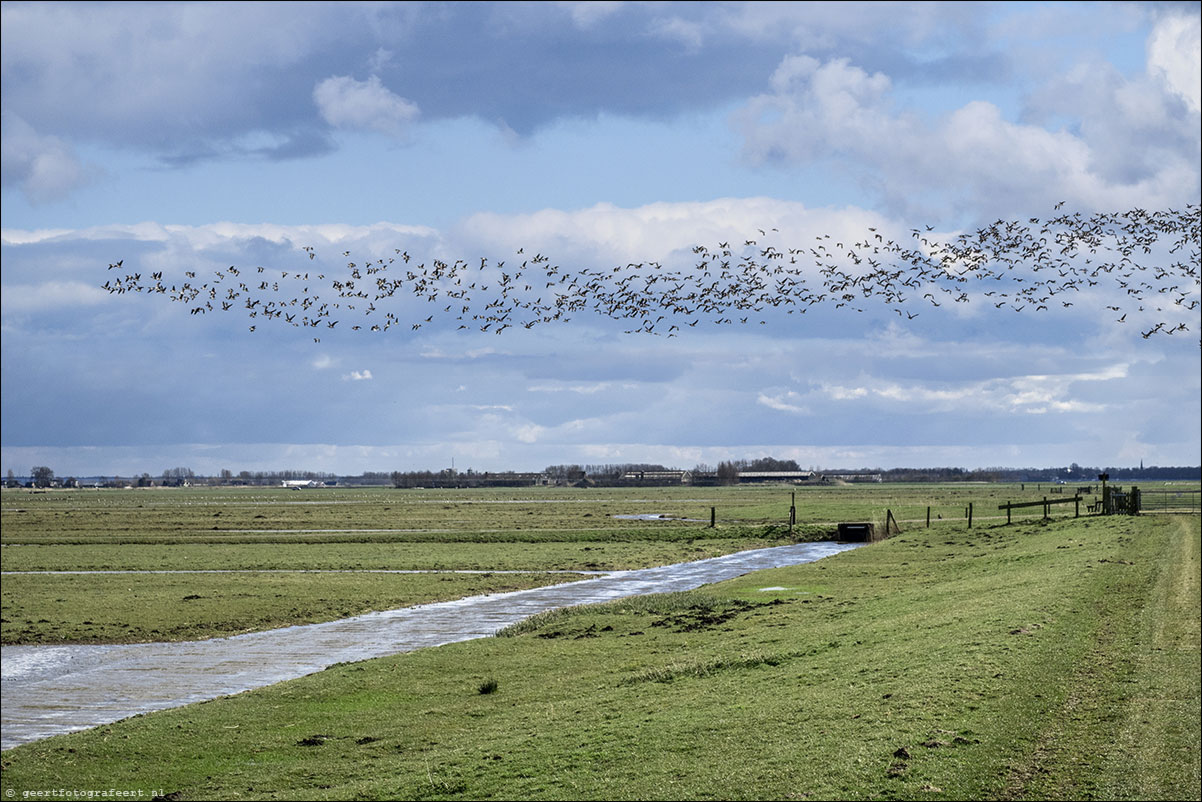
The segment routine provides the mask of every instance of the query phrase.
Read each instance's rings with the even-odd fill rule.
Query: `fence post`
[[[972,524],[973,504],[974,503],[970,502],[968,508],[968,529],[972,529]]]
[[[710,528],[715,528],[716,514],[716,508],[711,506],[711,511]]]
[[[1011,502],[1008,501],[1006,506],[1007,516],[1007,525],[1011,525]]]
[[[930,517],[931,509],[928,504],[926,512],[926,528],[930,529]]]

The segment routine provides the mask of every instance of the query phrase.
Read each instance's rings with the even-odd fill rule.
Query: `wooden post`
[[[711,506],[711,513],[710,528],[715,528],[716,518],[716,508]]]
[[[1079,495],[1074,498],[1075,509],[1074,518],[1079,518],[1079,507],[1080,497]]]
[[[1048,520],[1050,518],[1048,501],[1046,495],[1043,498],[1043,504],[1044,520]]]
[[[926,528],[930,529],[930,517],[931,509],[929,505],[928,505],[926,513]]]
[[[791,504],[789,518],[789,529],[792,533],[796,520],[796,494],[794,490],[791,495]]]
[[[968,508],[967,514],[968,520],[968,529],[972,529],[972,524],[973,504],[974,503],[970,502]]]
[[[1011,525],[1011,511],[1010,502],[1008,501],[1006,506],[1007,516],[1007,525]]]

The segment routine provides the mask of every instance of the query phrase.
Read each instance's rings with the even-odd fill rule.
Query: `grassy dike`
[[[1,758],[6,799],[45,789],[161,789],[187,799],[1196,799],[1200,798],[1199,523],[1196,517],[1145,516],[934,530],[921,529],[811,565],[761,572],[692,592],[634,599],[539,616],[500,636],[344,666],[264,689],[130,720],[9,750]]]

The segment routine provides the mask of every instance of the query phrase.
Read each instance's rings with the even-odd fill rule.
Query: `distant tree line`
[[[738,484],[741,472],[799,472],[808,470],[820,475],[873,474],[885,482],[1002,482],[1087,484],[1095,482],[1105,472],[1112,482],[1195,480],[1202,478],[1202,466],[1174,467],[1088,467],[1073,463],[1067,466],[1047,468],[1015,468],[997,467],[969,470],[955,467],[917,468],[802,469],[796,461],[762,457],[758,459],[721,461],[715,467],[701,462],[688,471],[652,463],[562,464],[548,466],[539,472],[458,470],[370,472],[348,475],[300,470],[237,472],[224,469],[214,476],[203,476],[186,467],[167,468],[157,475],[77,477],[58,478],[49,466],[34,466],[26,477],[18,477],[9,468],[3,486],[39,488],[74,487],[278,486],[287,481],[311,481],[326,485],[385,486],[401,488],[529,486],[534,484],[616,486],[655,482],[678,484],[686,472],[695,484]]]
[[[996,467],[973,470],[949,467],[924,469],[898,468],[885,470],[876,469],[883,481],[892,482],[1043,482],[1088,483],[1097,482],[1099,474],[1108,473],[1111,481],[1145,481],[1196,480],[1202,477],[1202,466],[1182,467],[1144,467],[1124,468],[1108,467],[1102,468],[1081,466],[1074,462],[1070,466],[1045,468],[1014,468]]]

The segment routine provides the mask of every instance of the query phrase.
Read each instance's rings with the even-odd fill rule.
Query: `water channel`
[[[629,596],[688,590],[757,570],[810,562],[862,545],[821,542],[759,549],[698,561],[638,570],[619,571],[575,582],[367,614],[320,624],[304,625],[203,641],[119,645],[3,646],[0,710],[2,749],[52,736],[108,723],[140,713],[175,707],[236,693],[317,672],[333,664],[361,660],[482,637],[539,612],[560,607],[603,602]]]

